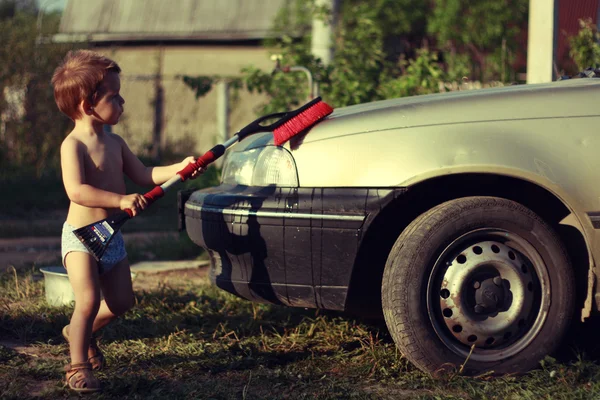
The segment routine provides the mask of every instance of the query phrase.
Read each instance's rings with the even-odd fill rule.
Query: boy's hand
[[[180,169],[178,170],[181,170],[186,167],[191,163],[193,163],[197,160],[192,156],[190,156],[186,158],[179,164]],[[190,177],[190,179],[194,179],[198,177],[198,176],[206,171],[206,167],[204,167],[194,171]]]
[[[125,195],[121,198],[120,205],[121,210],[129,209],[133,211],[133,216],[135,216],[141,211],[145,209],[148,204],[148,201],[143,195],[136,193],[128,195]]]

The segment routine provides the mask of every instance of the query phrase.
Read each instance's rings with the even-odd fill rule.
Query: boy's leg
[[[134,296],[132,286],[131,275],[129,263],[127,258],[125,258],[99,278],[102,289],[104,299],[100,304],[99,310],[93,324],[93,332],[97,331],[130,309],[134,303]]]
[[[97,264],[91,255],[87,253],[74,251],[69,253],[65,258],[65,265],[74,294],[75,300],[75,308],[70,322],[69,331],[69,338],[71,358],[73,364],[87,362],[88,358],[88,350],[92,329],[93,322],[98,312],[100,304],[100,284]]]

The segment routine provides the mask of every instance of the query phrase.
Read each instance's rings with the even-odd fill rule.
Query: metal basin
[[[64,267],[60,266],[51,266],[40,268],[40,270],[44,274],[46,301],[49,305],[56,306],[71,305],[75,301],[74,296],[67,273]]]
[[[46,300],[49,305],[59,307],[65,305],[72,305],[75,299],[65,267],[59,266],[50,266],[41,268],[40,269],[44,276]],[[135,273],[131,272],[132,281],[135,277]]]

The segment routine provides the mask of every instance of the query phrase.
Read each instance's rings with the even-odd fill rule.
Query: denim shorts
[[[112,239],[98,264],[100,274],[106,273],[114,267],[118,263],[127,257],[127,253],[125,247],[123,237],[121,232],[117,232]],[[77,237],[73,232],[76,228],[65,222],[63,226],[62,235],[62,241],[61,245],[62,251],[62,258],[63,266],[65,266],[65,259],[67,254],[74,251],[92,254]]]

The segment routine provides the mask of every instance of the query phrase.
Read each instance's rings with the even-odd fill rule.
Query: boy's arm
[[[113,135],[117,141],[118,140],[121,146],[123,165],[123,172],[136,184],[142,186],[148,186],[153,184],[151,168],[144,165],[141,161],[129,148],[125,140],[118,135],[114,134]]]
[[[190,163],[195,161],[194,157],[188,157],[181,162],[167,166],[146,167],[139,159],[129,148],[125,141],[117,135],[115,135],[121,143],[123,155],[123,165],[124,173],[135,183],[142,186],[146,185],[161,185],[173,177]],[[196,172],[190,177],[194,178],[198,176],[198,172]]]
[[[195,158],[191,156],[186,158],[182,162],[166,166],[158,166],[152,168],[152,177],[153,181],[157,186],[165,182],[174,176],[183,169],[191,163],[195,163]],[[199,171],[194,171],[190,177],[192,179],[196,178],[200,173],[204,172],[204,168]]]
[[[80,205],[88,207],[105,208],[119,208],[121,200],[123,196],[119,194],[110,192],[93,187],[85,182],[85,178],[83,158],[83,149],[81,145],[77,140],[66,138],[61,146],[61,164],[63,180],[66,192],[70,200]]]

